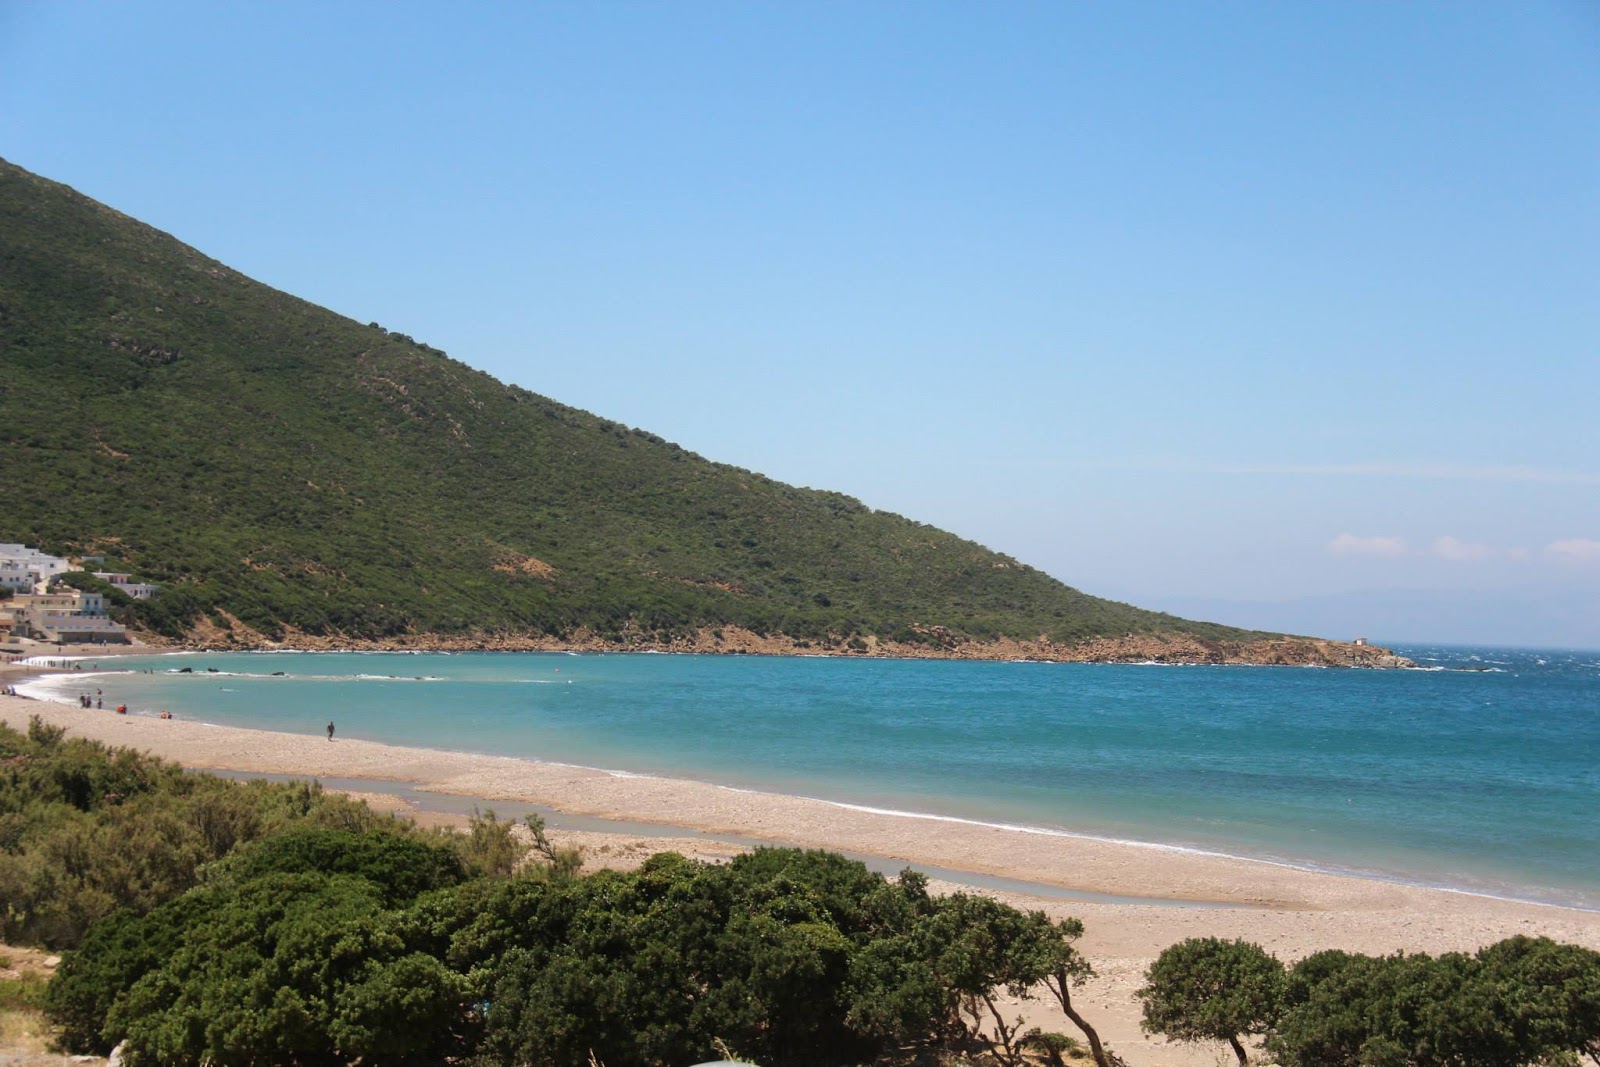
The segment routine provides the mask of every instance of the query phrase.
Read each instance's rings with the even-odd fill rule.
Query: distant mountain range
[[[500,382],[400,333],[353,321],[247,278],[169,236],[64,187],[0,160],[0,537],[60,553],[93,554],[166,586],[156,598],[124,610],[149,633],[216,643],[626,647],[638,645],[760,651],[826,650],[979,655],[1348,660],[1350,651],[1161,614],[1089,596],[1025,564],[954,535],[834,493],[802,489],[696,456],[663,439]]]

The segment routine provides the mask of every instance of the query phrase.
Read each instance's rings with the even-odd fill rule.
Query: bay
[[[95,687],[137,715],[170,710],[184,719],[319,734],[331,718],[341,737],[567,762],[631,773],[699,779],[738,788],[810,796],[845,804],[1252,857],[1303,867],[1600,909],[1600,652],[1473,648],[1401,648],[1426,669],[1404,671],[620,654],[209,653],[101,660],[101,672],[30,681],[24,691],[70,702]]]

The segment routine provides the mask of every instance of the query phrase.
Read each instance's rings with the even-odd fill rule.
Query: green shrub
[[[35,972],[30,972],[14,978],[0,978],[0,1011],[43,1011],[49,980],[48,976]]]
[[[344,797],[326,794],[313,783],[234,782],[209,775],[184,773],[181,768],[145,754],[66,736],[35,717],[24,735],[0,723],[0,940],[63,949],[76,945],[91,925],[122,907],[142,914],[199,883],[203,867],[230,854],[237,846],[294,825],[355,832],[382,827],[416,836],[409,828]],[[441,864],[450,864],[454,850],[440,845]]]
[[[457,853],[448,847],[420,840],[395,826],[359,832],[311,827],[293,828],[250,843],[218,865],[211,877],[219,884],[243,884],[268,874],[312,874],[356,876],[375,886],[387,903],[406,902],[426,891],[456,885],[464,879],[466,871]]]
[[[1192,938],[1164,950],[1146,973],[1146,985],[1137,992],[1143,1007],[1142,1028],[1182,1042],[1216,1041],[1229,1043],[1243,1067],[1248,1061],[1240,1037],[1267,1033],[1278,1019],[1286,979],[1284,965],[1253,943],[1212,938]]]

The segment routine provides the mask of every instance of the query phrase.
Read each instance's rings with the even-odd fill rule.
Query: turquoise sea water
[[[1410,648],[1402,650],[1428,670],[1379,671],[601,654],[202,654],[103,661],[102,670],[147,670],[35,681],[24,691],[69,701],[95,687],[139,715],[170,709],[182,718],[316,734],[333,718],[342,737],[555,760],[635,773],[689,778],[879,808],[1192,848],[1521,898],[1600,908],[1600,652]]]

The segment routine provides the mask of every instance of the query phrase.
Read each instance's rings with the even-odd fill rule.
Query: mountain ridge
[[[271,646],[289,638],[406,645],[459,642],[715,648],[732,632],[799,651],[956,655],[1006,643],[1074,659],[1094,642],[1164,640],[1182,660],[1247,661],[1251,643],[1286,648],[1282,637],[1173,617],[1090,596],[1002,553],[834,492],[798,488],[694,455],[672,443],[495,379],[403,334],[359,323],[255,281],[133,218],[0,159],[0,445],[0,484],[7,486],[0,537],[76,554],[96,554],[167,586],[155,600],[122,609],[136,627],[167,638]],[[1296,653],[1307,661],[1351,662],[1350,645],[1330,654]]]

